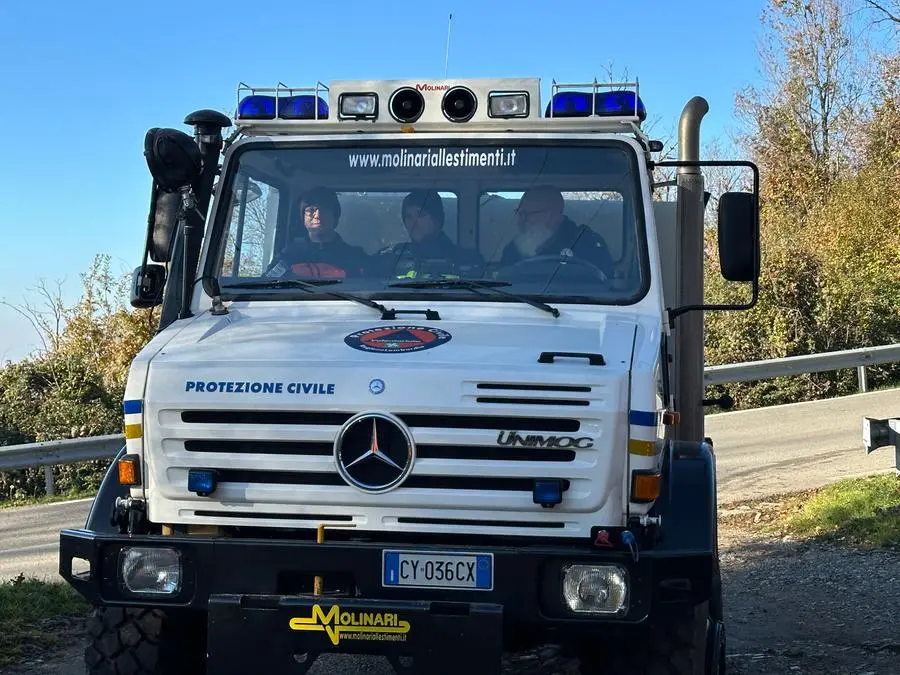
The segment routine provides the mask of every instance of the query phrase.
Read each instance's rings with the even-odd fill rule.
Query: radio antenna
[[[449,59],[450,41],[451,28],[452,18],[452,13],[450,13],[448,20],[448,27],[446,44],[445,59],[445,68],[444,77],[447,78],[447,72]]]

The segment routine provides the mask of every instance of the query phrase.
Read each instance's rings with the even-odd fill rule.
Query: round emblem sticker
[[[446,343],[451,339],[451,335],[445,331],[429,327],[419,326],[382,326],[359,331],[346,336],[343,341],[352,348],[362,351],[380,353],[405,353],[426,350]]]

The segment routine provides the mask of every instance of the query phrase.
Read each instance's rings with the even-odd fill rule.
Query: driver
[[[386,273],[392,276],[416,276],[423,267],[433,267],[441,273],[462,272],[466,277],[485,263],[477,251],[461,248],[454,244],[443,230],[445,218],[442,199],[436,190],[415,190],[406,195],[401,206],[401,219],[410,238],[410,242],[401,242],[385,249],[380,252]]]
[[[265,277],[326,278],[343,278],[363,275],[369,259],[362,248],[346,243],[336,231],[341,212],[341,206],[335,192],[323,187],[317,187],[311,189],[303,195],[299,203],[299,211],[305,230],[293,238],[281,252],[276,260],[265,273]]]
[[[564,200],[560,191],[553,186],[534,186],[525,192],[518,205],[516,211],[519,233],[503,250],[499,264],[503,267],[537,256],[569,256],[583,259],[595,265],[609,277],[613,275],[613,260],[603,237],[585,225],[578,225],[564,214]]]

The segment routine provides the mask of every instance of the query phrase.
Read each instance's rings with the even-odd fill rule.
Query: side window
[[[276,188],[263,182],[250,179],[245,175],[236,176],[233,198],[229,211],[228,231],[221,275],[234,278],[262,276],[272,259],[274,251],[274,237],[278,220],[280,193]]]

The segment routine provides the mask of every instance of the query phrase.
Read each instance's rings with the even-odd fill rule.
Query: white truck
[[[557,84],[544,107],[539,78],[331,82],[304,88],[239,86],[234,118],[206,109],[187,115],[195,136],[173,129],[150,129],[144,148],[154,185],[143,262],[135,271],[132,305],[161,308],[159,331],[132,363],[124,405],[124,446],[110,467],[84,528],[61,531],[59,573],[96,607],[85,655],[89,674],[304,673],[326,651],[384,654],[398,672],[497,674],[503,653],[551,643],[580,659],[582,673],[705,675],[724,672],[725,633],[717,546],[715,461],[703,418],[703,312],[747,308],[756,303],[759,276],[758,173],[751,162],[700,162],[698,131],[708,103],[696,96],[682,110],[678,161],[654,161],[663,146],[641,129],[647,114],[636,83]],[[722,194],[717,201],[720,267],[726,279],[751,285],[746,304],[711,307],[703,304],[704,213],[708,202],[701,166],[726,163],[752,169],[752,190]],[[660,166],[677,167],[675,203],[653,201],[653,171]],[[74,559],[86,560],[88,571],[72,572]]]

